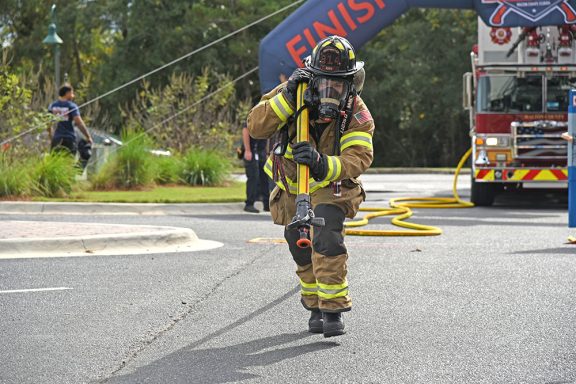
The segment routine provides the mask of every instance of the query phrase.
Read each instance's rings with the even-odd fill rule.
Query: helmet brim
[[[304,60],[304,64],[305,68],[314,74],[319,75],[332,76],[341,77],[345,77],[353,75],[359,71],[364,67],[364,61],[356,61],[354,69],[347,71],[334,71],[328,72],[320,70],[311,66],[311,56],[307,56]]]

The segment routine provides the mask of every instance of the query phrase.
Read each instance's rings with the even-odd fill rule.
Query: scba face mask
[[[337,120],[344,109],[347,101],[353,91],[353,88],[350,80],[341,77],[319,76],[314,76],[309,87],[310,93],[307,100],[312,108],[312,117],[316,120],[326,123]]]

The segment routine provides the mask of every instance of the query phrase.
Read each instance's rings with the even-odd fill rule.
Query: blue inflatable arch
[[[512,27],[525,26],[558,25],[568,23],[576,23],[576,0],[309,0],[282,22],[261,41],[259,55],[261,89],[264,93],[278,85],[282,75],[286,76],[292,73],[294,69],[301,65],[302,59],[310,54],[311,50],[318,41],[327,36],[335,34],[346,37],[357,49],[372,38],[381,30],[390,24],[411,7],[430,8],[474,9],[487,25]]]

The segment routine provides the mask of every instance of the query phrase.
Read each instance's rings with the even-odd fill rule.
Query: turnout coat
[[[328,171],[325,178],[321,180],[310,179],[310,193],[313,207],[319,204],[333,204],[339,206],[348,218],[354,218],[361,203],[366,197],[361,183],[357,178],[369,168],[373,159],[373,151],[372,138],[375,126],[370,113],[360,96],[356,96],[350,122],[347,129],[341,136],[339,142],[339,154],[335,153],[335,143],[338,127],[335,120],[323,128],[313,122],[310,123],[310,143],[322,154],[327,156]],[[281,225],[288,225],[295,214],[295,199],[297,191],[296,164],[293,159],[291,143],[282,157],[270,155],[265,166],[265,172],[276,182],[276,186],[270,197],[270,208],[274,223]],[[284,83],[262,97],[261,101],[249,112],[247,125],[251,136],[258,139],[266,139],[271,137],[289,121],[296,108],[283,96]],[[341,182],[341,196],[335,196],[332,186],[334,182]],[[295,136],[296,124],[295,119],[288,127],[289,138]],[[274,161],[282,162],[275,166]],[[284,171],[279,175],[279,168]]]

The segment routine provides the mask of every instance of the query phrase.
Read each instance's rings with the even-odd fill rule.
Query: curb
[[[221,245],[219,242],[200,240],[192,229],[172,227],[154,227],[157,229],[125,234],[108,234],[53,237],[19,238],[0,239],[0,259],[18,257],[44,257],[52,255],[72,256],[118,254],[131,250],[139,253],[156,252],[172,252],[182,250],[198,250],[215,248]]]
[[[457,168],[370,168],[363,174],[378,174],[382,175],[389,174],[431,174],[454,175]],[[466,174],[470,174],[471,172],[470,168],[464,168],[460,170],[460,175]]]

